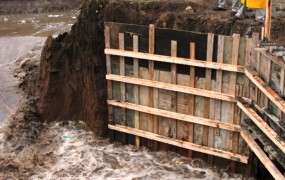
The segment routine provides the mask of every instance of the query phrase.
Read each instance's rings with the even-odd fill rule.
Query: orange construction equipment
[[[241,0],[242,5],[243,4],[246,4],[246,7],[251,8],[266,8],[266,0]]]

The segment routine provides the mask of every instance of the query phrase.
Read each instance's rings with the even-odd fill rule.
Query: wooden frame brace
[[[153,140],[157,141],[176,146],[184,148],[195,151],[201,152],[207,154],[213,155],[219,157],[247,164],[248,162],[248,157],[226,151],[221,150],[208,147],[200,145],[187,142],[186,141],[178,140],[171,138],[148,132],[127,127],[118,125],[108,125],[108,128],[114,130],[134,135]]]
[[[284,177],[272,162],[263,151],[255,141],[250,135],[250,134],[247,130],[243,129],[241,131],[241,135],[242,137],[246,142],[249,146],[250,148],[256,155],[268,170],[274,178],[280,180],[284,179]]]
[[[244,73],[244,69],[243,66],[226,64],[213,62],[209,62],[200,60],[189,59],[185,58],[174,57],[161,55],[157,55],[153,54],[138,52],[129,51],[113,49],[105,49],[105,54],[107,55],[111,55],[125,57],[142,59],[152,61],[157,61],[161,62],[178,64],[185,65],[194,66],[198,67],[215,69],[219,70],[223,70],[233,72],[237,72]]]
[[[250,119],[265,133],[272,142],[284,152],[285,152],[285,142],[281,140],[281,139],[275,131],[271,129],[257,113],[251,108],[246,106],[245,104],[248,104],[241,98],[237,97],[238,102],[237,103],[237,104]]]
[[[278,94],[274,91],[259,77],[257,72],[252,69],[254,68],[249,67],[245,67],[245,73],[248,78],[266,95],[279,109],[285,113],[285,101],[281,98],[279,94]]]
[[[217,128],[223,129],[231,131],[240,132],[240,127],[241,126],[214,120],[192,116],[164,110],[149,107],[140,105],[132,104],[133,103],[120,102],[113,100],[108,100],[108,105],[124,108],[132,110],[159,116],[178,120],[199,124],[212,127]]]
[[[167,83],[159,82],[150,80],[135,78],[109,74],[105,76],[107,80],[109,80],[127,83],[136,85],[140,85],[150,87],[161,89],[178,92],[183,93],[196,95],[215,99],[231,102],[236,102],[235,96],[226,94],[211,91],[207,90],[183,86]]]

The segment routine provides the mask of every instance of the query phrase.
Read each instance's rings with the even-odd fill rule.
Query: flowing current
[[[166,152],[150,152],[143,148],[139,149],[130,145],[125,146],[114,143],[109,143],[108,139],[102,139],[94,136],[92,132],[85,130],[85,125],[81,122],[69,122],[67,123],[59,123],[45,124],[45,128],[40,137],[40,142],[33,145],[25,150],[23,155],[27,158],[32,158],[34,173],[30,175],[29,179],[124,179],[128,180],[149,179],[204,179],[208,180],[217,179],[243,179],[237,175],[230,175],[220,170],[208,166],[202,161],[197,159],[191,160],[180,156],[174,153]],[[24,163],[29,164],[25,160]]]
[[[37,126],[34,124],[17,124],[12,116],[21,117],[21,111],[15,111],[16,108],[22,105],[19,101],[23,97],[17,87],[19,79],[25,75],[25,72],[21,72],[15,73],[15,69],[28,62],[39,63],[40,52],[46,37],[34,37],[37,36],[45,36],[50,34],[59,33],[70,29],[70,23],[74,22],[74,14],[65,15],[46,15],[0,16],[0,82],[1,86],[0,91],[0,115],[1,119],[0,124],[0,179],[92,179],[121,179],[128,180],[153,179],[245,179],[238,175],[225,173],[225,170],[217,169],[210,166],[198,159],[190,160],[174,153],[166,152],[150,152],[144,148],[139,148],[129,145],[125,146],[115,143],[110,143],[108,139],[102,139],[94,136],[94,134],[86,129],[85,124],[79,121],[62,123],[43,124],[37,140],[26,142],[24,136],[33,139],[29,132],[37,132]],[[19,127],[22,127],[18,135],[14,134],[7,136],[7,132]]]

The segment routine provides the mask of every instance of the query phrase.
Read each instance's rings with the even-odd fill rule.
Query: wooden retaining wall
[[[256,32],[250,39],[240,37],[240,35],[226,36],[156,28],[152,25],[144,26],[106,22],[105,27],[106,50],[105,48],[107,69],[109,117],[109,129],[113,130],[113,138],[117,141],[144,146],[154,150],[171,150],[192,158],[196,157],[201,158],[212,164],[217,165],[231,162],[232,171],[236,171],[237,163],[249,164],[250,147],[256,154],[264,152],[258,146],[250,134],[253,128],[248,130],[241,125],[249,127],[248,118],[255,124],[259,116],[256,112],[256,107],[268,107],[273,104],[280,119],[284,117],[283,102],[276,102],[276,93],[268,96],[266,88],[259,78],[259,74],[268,84],[271,79],[271,61],[264,59],[262,49],[256,49],[260,38]],[[269,125],[261,117],[263,125],[256,125],[267,133]],[[275,141],[283,153],[284,146],[283,141]],[[273,165],[271,172],[277,173],[276,177],[280,177],[277,168]],[[284,70],[280,81],[283,85],[282,91],[284,91]],[[267,137],[272,138],[271,130]],[[250,108],[255,105],[254,109]]]

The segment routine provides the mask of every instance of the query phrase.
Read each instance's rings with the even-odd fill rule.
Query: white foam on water
[[[230,176],[226,173],[220,171],[216,169],[207,167],[201,163],[198,167],[194,167],[190,164],[194,161],[191,161],[174,153],[158,152],[149,152],[143,148],[137,149],[136,147],[129,145],[123,146],[119,144],[110,144],[108,140],[95,137],[92,132],[76,128],[76,124],[71,122],[66,126],[62,126],[58,124],[54,124],[49,128],[47,136],[53,136],[52,142],[55,146],[53,154],[54,163],[46,166],[37,167],[36,173],[30,179],[115,179],[133,180],[146,179],[163,179],[167,180],[176,179],[203,179],[207,180],[218,179],[242,179],[238,176]]]
[[[61,17],[64,15],[46,15],[50,18],[54,18]]]

